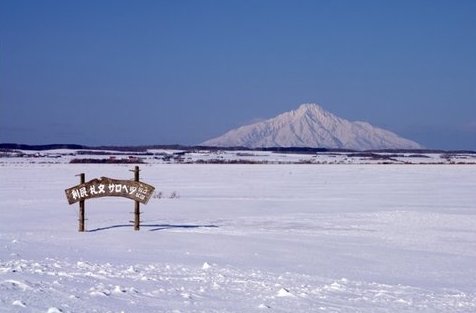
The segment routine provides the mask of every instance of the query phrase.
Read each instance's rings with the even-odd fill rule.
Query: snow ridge
[[[205,141],[201,145],[226,147],[239,146],[252,148],[271,147],[302,147],[325,148],[341,148],[357,150],[386,149],[421,149],[421,145],[413,141],[400,137],[394,133],[371,125],[365,122],[352,122],[337,116],[325,110],[317,104],[303,104],[296,110],[284,113],[267,120],[231,130],[219,137]]]

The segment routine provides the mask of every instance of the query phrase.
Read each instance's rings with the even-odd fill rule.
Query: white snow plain
[[[78,184],[77,173],[84,172],[87,180],[103,176],[121,179],[132,178],[131,165],[11,164],[4,162],[0,166],[0,312],[446,312],[476,312],[476,165],[199,165],[165,164],[141,165],[141,180],[155,186],[161,197],[153,197],[143,209],[141,231],[134,231],[131,222],[134,202],[121,198],[100,198],[86,201],[87,232],[78,232],[78,205],[67,205],[64,189]]]

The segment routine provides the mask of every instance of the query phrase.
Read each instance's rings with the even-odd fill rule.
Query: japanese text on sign
[[[119,180],[102,177],[99,179],[95,179],[85,183],[65,190],[69,205],[79,201],[97,197],[114,196],[125,197],[146,204],[152,195],[155,188],[145,183],[129,180]]]

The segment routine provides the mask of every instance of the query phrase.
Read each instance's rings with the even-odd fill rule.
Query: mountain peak
[[[312,114],[329,113],[323,109],[320,105],[313,103],[306,103],[300,105],[295,112],[299,114]]]
[[[323,110],[321,106],[319,104],[313,103],[303,103],[305,104],[301,104],[298,108],[297,111],[318,111]]]
[[[302,147],[325,148],[342,148],[358,150],[385,149],[414,149],[423,148],[418,143],[403,138],[389,131],[374,127],[368,123],[362,122],[351,122],[341,118],[327,111],[319,105],[314,103],[301,104],[296,110],[283,113],[273,118],[257,123],[232,130],[221,136],[204,142],[202,145],[213,146],[241,146],[253,148],[262,147]]]

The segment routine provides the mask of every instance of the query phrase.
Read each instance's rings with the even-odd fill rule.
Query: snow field
[[[330,280],[319,277],[286,272],[279,275],[272,273],[264,273],[258,270],[245,270],[213,265],[209,268],[165,264],[129,265],[96,264],[85,262],[70,263],[53,259],[45,259],[43,263],[23,260],[2,264],[2,269],[34,278],[37,281],[6,279],[0,283],[2,292],[7,295],[1,298],[8,312],[14,312],[17,306],[19,310],[45,311],[45,296],[49,297],[50,308],[57,308],[63,312],[67,311],[80,312],[113,312],[117,310],[135,312],[234,312],[239,311],[258,312],[262,309],[270,309],[274,312],[289,312],[293,310],[302,310],[308,312],[388,312],[413,311],[436,312],[470,312],[474,307],[474,297],[462,292],[447,290],[437,292],[414,287],[354,281],[346,279]]]
[[[245,163],[282,164],[347,164],[351,165],[360,164],[380,164],[384,165],[393,164],[403,164],[407,165],[414,164],[426,165],[431,164],[438,165],[445,164],[476,165],[476,154],[467,152],[439,152],[427,153],[407,152],[403,153],[387,152],[362,153],[356,152],[283,153],[266,151],[252,151],[218,150],[214,151],[206,150],[176,150],[150,149],[141,153],[129,152],[90,150],[76,150],[58,149],[39,151],[17,150],[4,153],[2,158],[0,154],[0,165],[6,166],[28,164],[66,164],[76,159],[103,160],[127,160],[137,158],[145,163],[154,165],[159,164],[223,163]]]
[[[476,312],[476,218],[475,214],[476,166],[270,165],[142,165],[141,180],[153,185],[166,196],[177,192],[178,198],[153,198],[142,210],[142,230],[134,233],[131,222],[134,202],[126,199],[106,198],[86,201],[87,233],[77,233],[77,205],[68,206],[63,190],[77,184],[79,172],[86,172],[86,180],[102,176],[121,179],[132,177],[131,166],[115,165],[53,165],[25,164],[0,167],[0,312],[356,312]]]

